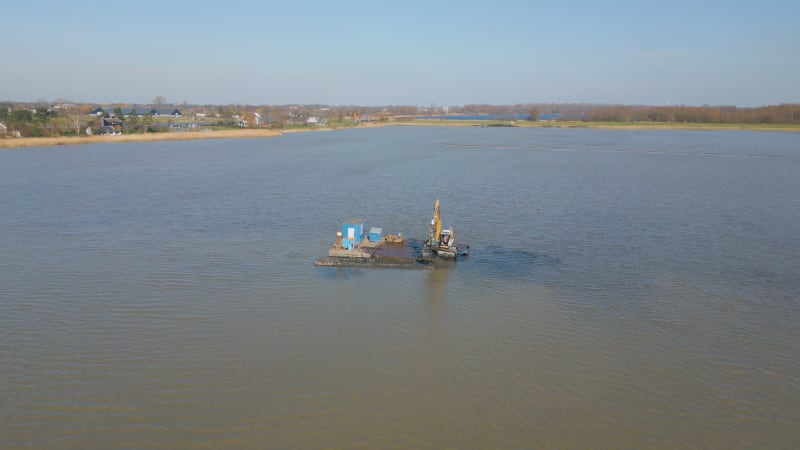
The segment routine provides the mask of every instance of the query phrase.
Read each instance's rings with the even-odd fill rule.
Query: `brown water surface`
[[[786,132],[442,128],[357,130],[298,134],[269,139],[144,143],[0,151],[0,446],[35,448],[795,448],[800,440],[800,195],[800,136]],[[356,215],[389,231],[424,237],[435,198],[440,198],[445,225],[455,225],[458,240],[472,244],[471,257],[429,271],[314,267],[313,260],[325,254],[343,220]]]

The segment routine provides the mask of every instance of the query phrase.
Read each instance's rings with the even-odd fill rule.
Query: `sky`
[[[170,103],[275,105],[284,104],[456,106],[468,104],[571,103],[666,105],[734,105],[744,107],[800,102],[800,1],[569,1],[348,1],[154,1],[116,2],[39,0],[4,2],[0,14],[0,101],[28,101],[66,99],[78,102],[148,104],[161,95]]]

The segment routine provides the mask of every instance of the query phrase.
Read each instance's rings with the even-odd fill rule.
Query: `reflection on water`
[[[800,308],[800,167],[797,162],[798,135],[789,133],[543,129],[397,128],[288,135],[274,139],[100,145],[0,151],[0,442],[12,448],[242,448],[794,448],[800,438],[800,329],[795,324]],[[312,261],[325,253],[342,221],[357,216],[413,239],[427,234],[431,201],[440,198],[445,218],[472,247],[470,256],[429,270],[314,267]],[[781,158],[709,157],[705,154],[777,155]]]
[[[425,277],[425,297],[423,298],[425,314],[425,337],[426,344],[432,344],[441,339],[441,336],[447,309],[447,293],[450,276],[454,269],[451,267],[454,263],[443,261],[439,261],[439,266],[434,270],[428,271]]]

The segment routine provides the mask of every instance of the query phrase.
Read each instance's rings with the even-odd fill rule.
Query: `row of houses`
[[[89,114],[100,116],[108,115],[111,116],[115,115],[117,110],[119,110],[123,116],[163,116],[182,117],[182,112],[176,108],[159,108],[137,107],[133,108],[127,107],[102,107],[98,106],[91,110]]]
[[[178,108],[130,107],[106,107],[98,106],[90,111],[90,115],[95,115],[103,118],[102,124],[97,131],[99,135],[117,135],[122,134],[123,128],[123,124],[117,116],[119,113],[124,117],[136,116],[139,117],[149,116],[158,117],[182,117],[182,113]],[[87,131],[88,135],[92,131]]]

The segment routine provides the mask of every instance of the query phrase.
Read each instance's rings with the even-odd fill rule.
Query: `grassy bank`
[[[213,139],[246,138],[257,138],[278,136],[283,134],[278,130],[244,129],[233,129],[227,130],[196,131],[137,134],[108,135],[104,136],[82,136],[13,138],[7,137],[0,140],[0,148],[17,148],[98,143],[127,142],[142,142],[176,140]]]

